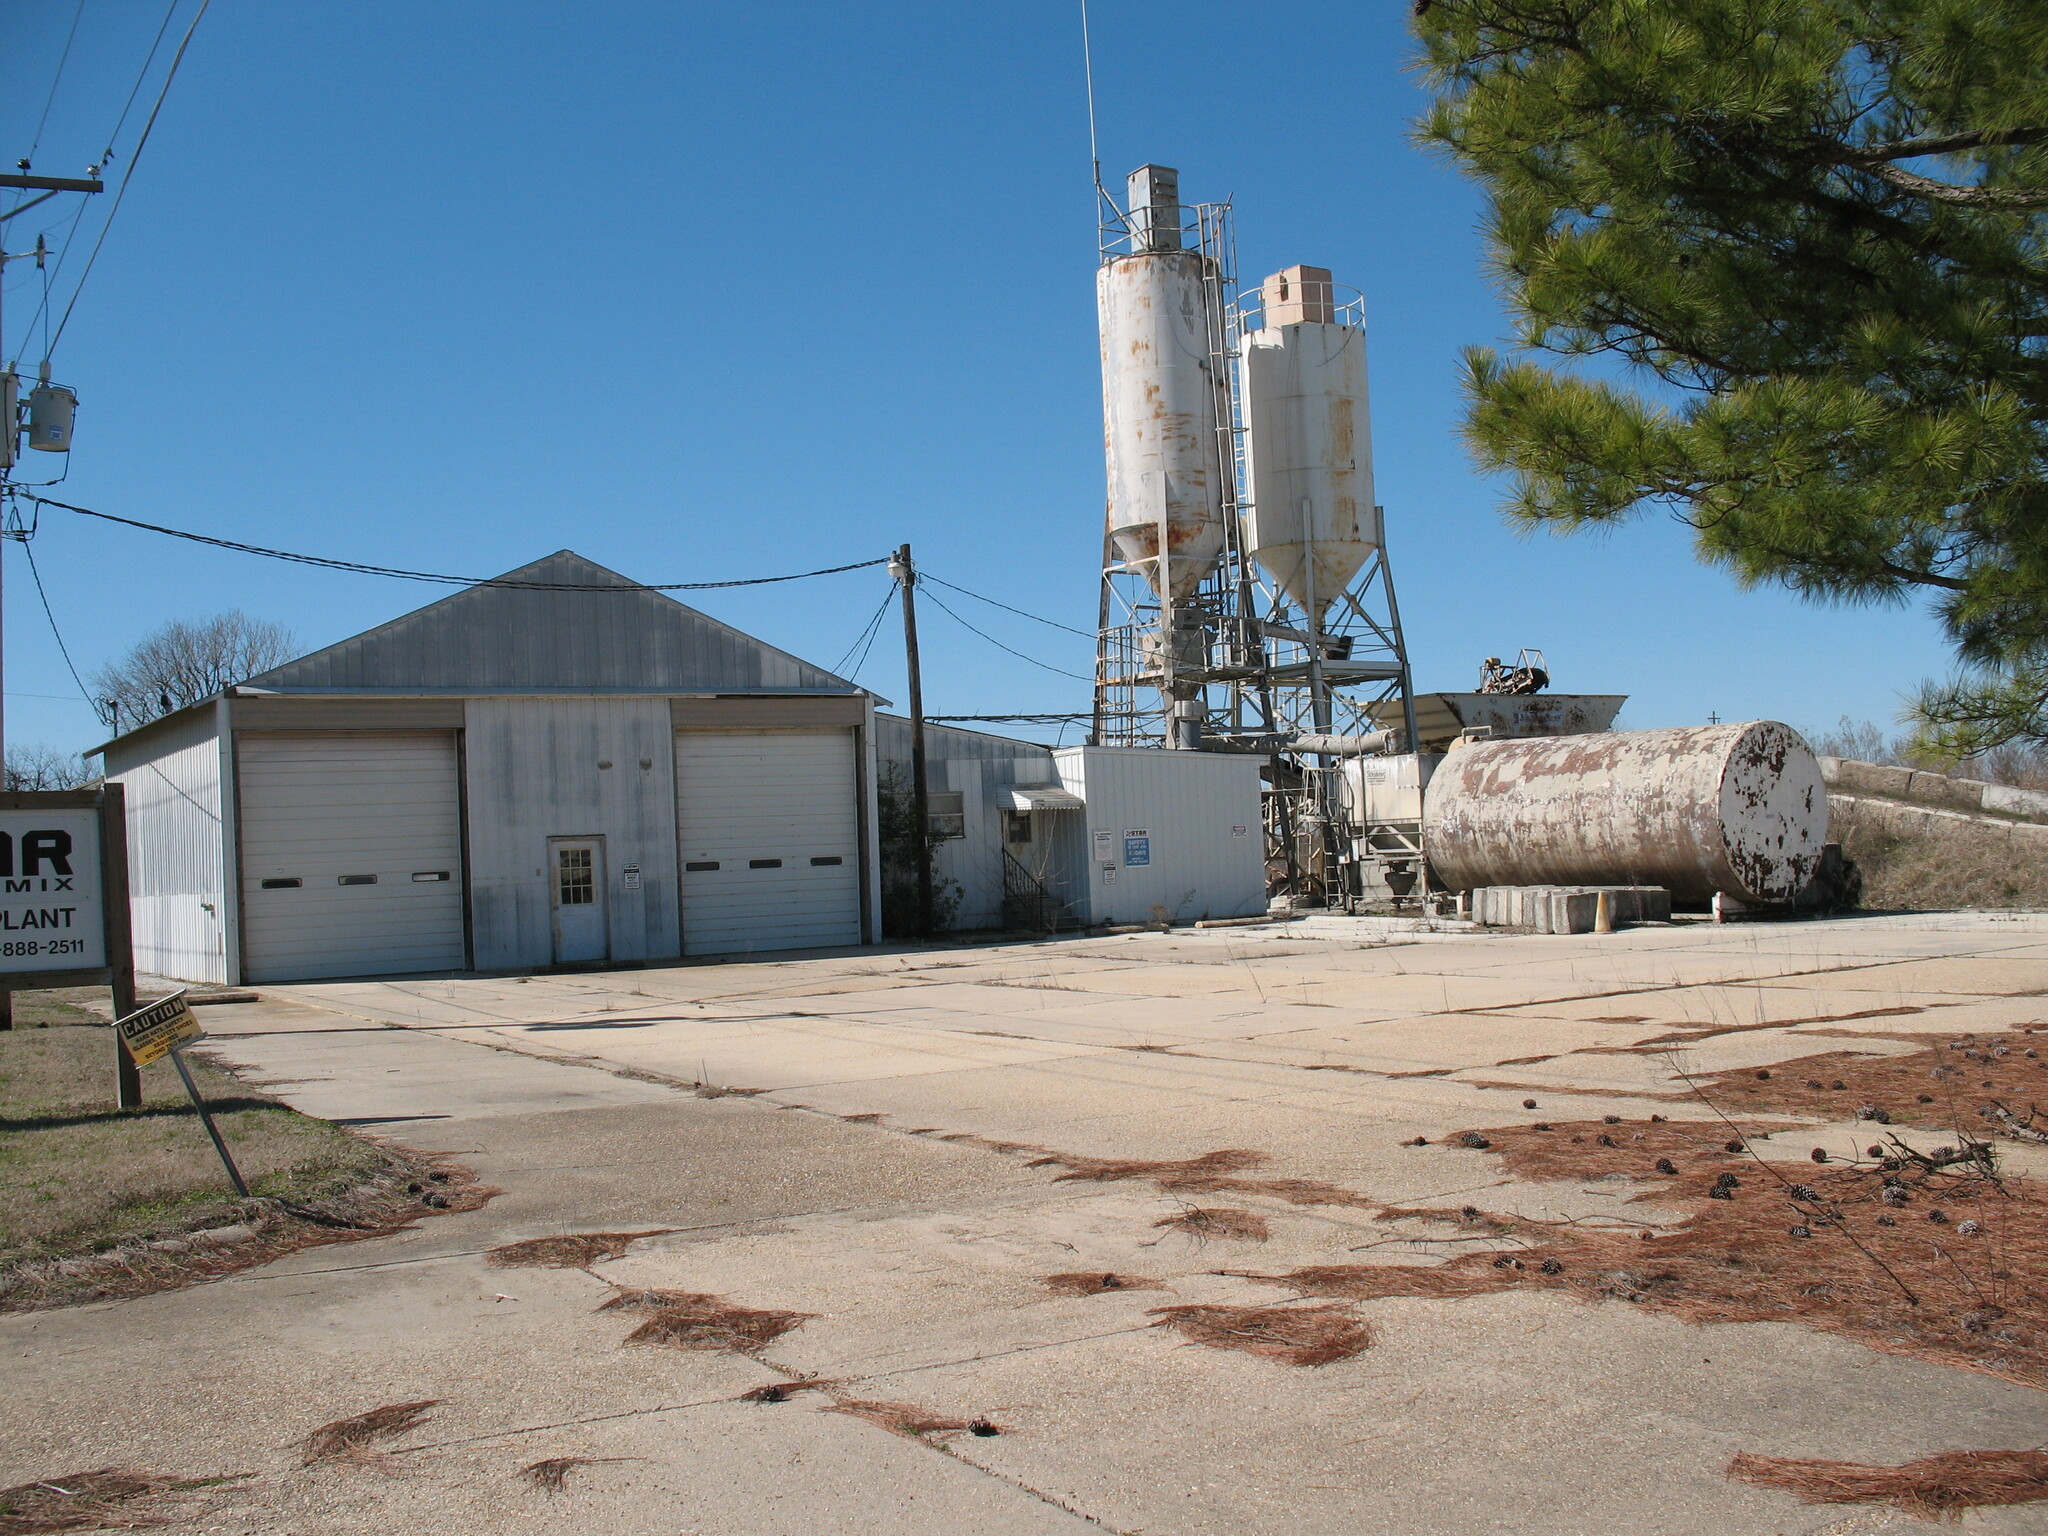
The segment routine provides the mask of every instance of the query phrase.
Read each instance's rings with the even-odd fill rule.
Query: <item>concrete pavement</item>
[[[1783,1324],[1695,1327],[1612,1303],[1590,1307],[1554,1293],[1362,1303],[1379,1339],[1363,1356],[1311,1371],[1187,1344],[1147,1324],[1146,1308],[1176,1301],[1275,1302],[1275,1289],[1214,1271],[1455,1253],[1369,1211],[1231,1196],[1270,1222],[1269,1242],[1198,1241],[1154,1224],[1187,1204],[1141,1183],[1073,1184],[946,1135],[1018,1141],[1094,1157],[1179,1158],[1231,1146],[1268,1153],[1271,1174],[1330,1181],[1387,1205],[1442,1204],[1480,1188],[1490,1210],[1583,1218],[1613,1208],[1611,1187],[1508,1183],[1484,1154],[1401,1143],[1464,1126],[1673,1109],[1674,1073],[1768,1063],[1827,1050],[1908,1050],[1902,1034],[2048,1023],[2048,919],[1999,914],[1640,929],[1609,937],[1515,937],[1325,917],[1279,927],[557,976],[305,984],[208,1017],[215,1048],[303,1109],[465,1160],[505,1195],[396,1237],[318,1250],[181,1294],[0,1320],[11,1391],[0,1402],[0,1483],[122,1460],[181,1474],[258,1473],[190,1510],[194,1530],[328,1533],[405,1531],[816,1532],[1451,1533],[1494,1531],[1705,1536],[1905,1530],[1917,1523],[1882,1511],[1810,1506],[1721,1476],[1735,1451],[1892,1462],[1955,1447],[2035,1446],[2048,1438],[2042,1394]],[[754,1360],[620,1345],[632,1319],[593,1311],[610,1284],[692,1290],[815,1315]],[[776,1406],[734,1401],[776,1370],[843,1378],[842,1393],[997,1420],[1007,1433],[919,1444],[799,1396]],[[286,1444],[323,1420],[419,1396],[447,1400],[384,1469],[300,1468]],[[488,1269],[482,1250],[525,1236],[670,1226],[596,1272]],[[1100,1269],[1155,1278],[1165,1289],[1055,1297],[1044,1275]],[[531,1460],[610,1455],[547,1495],[512,1475]],[[1984,1532],[2039,1531],[2048,1515],[2022,1507],[1969,1517]],[[759,1092],[704,1099],[691,1083]]]

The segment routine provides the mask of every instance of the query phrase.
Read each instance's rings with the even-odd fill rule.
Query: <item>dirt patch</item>
[[[350,1417],[336,1420],[316,1428],[299,1443],[304,1465],[342,1461],[361,1463],[375,1459],[382,1454],[371,1449],[375,1442],[395,1438],[417,1426],[440,1401],[432,1399],[385,1405]]]
[[[1086,1296],[1124,1290],[1160,1290],[1168,1288],[1160,1281],[1147,1277],[1111,1272],[1092,1271],[1062,1273],[1043,1277],[1042,1284],[1055,1294],[1067,1296]]]
[[[1924,1519],[1956,1521],[1966,1509],[2048,1500],[2048,1453],[2037,1451],[1950,1451],[1894,1467],[1815,1459],[1779,1458],[1742,1453],[1726,1468],[1730,1477],[1786,1490],[1811,1503],[1884,1503]]]
[[[1153,1227],[1183,1232],[1199,1239],[1219,1239],[1237,1241],[1264,1242],[1271,1236],[1267,1220],[1253,1212],[1228,1207],[1188,1207],[1174,1214],[1154,1221]]]
[[[1837,1052],[1785,1062],[1771,1068],[1739,1070],[1697,1079],[1701,1091],[1729,1112],[1785,1112],[1831,1119],[1870,1118],[1885,1123],[1982,1124],[1987,1106],[1997,1102],[2022,1111],[2036,1100],[2048,1105],[2048,1036],[2017,1030],[1930,1039],[1925,1049],[1898,1056]]]
[[[587,1268],[594,1264],[621,1258],[635,1240],[669,1234],[676,1229],[652,1229],[638,1232],[576,1234],[514,1242],[490,1249],[485,1258],[492,1267],[532,1267]]]
[[[617,1288],[615,1294],[600,1305],[599,1310],[618,1309],[644,1315],[645,1319],[623,1342],[634,1344],[648,1344],[698,1350],[723,1350],[750,1355],[817,1314],[739,1306],[717,1295],[660,1289]]]
[[[1243,1352],[1300,1366],[1319,1366],[1358,1355],[1373,1343],[1372,1327],[1341,1304],[1305,1307],[1190,1305],[1151,1309],[1158,1326],[1170,1328],[1196,1344]]]
[[[0,1489],[0,1536],[27,1536],[75,1530],[137,1529],[166,1523],[161,1508],[180,1494],[235,1480],[230,1478],[178,1479],[139,1469],[106,1468],[73,1473]]]
[[[938,1414],[913,1404],[882,1400],[836,1399],[825,1411],[846,1414],[878,1425],[894,1433],[915,1439],[932,1435],[964,1431],[983,1437],[995,1436],[1006,1432],[1003,1427],[984,1417],[965,1419]]]
[[[183,1288],[264,1264],[300,1249],[387,1236],[416,1225],[424,1217],[476,1210],[502,1192],[459,1164],[388,1146],[378,1149],[385,1171],[365,1184],[324,1200],[300,1201],[261,1196],[210,1212],[213,1219],[227,1218],[229,1224],[121,1245],[90,1255],[25,1262],[0,1272],[0,1313],[28,1311],[132,1297]]]

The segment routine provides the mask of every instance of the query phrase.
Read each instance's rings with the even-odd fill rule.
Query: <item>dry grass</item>
[[[310,1432],[299,1444],[304,1465],[341,1461],[361,1463],[375,1459],[381,1454],[370,1449],[375,1442],[395,1438],[414,1429],[441,1400],[431,1399],[385,1405],[353,1416],[329,1422]]]
[[[1168,1288],[1160,1281],[1147,1277],[1112,1272],[1091,1271],[1062,1273],[1044,1277],[1042,1282],[1047,1289],[1064,1296],[1086,1296],[1124,1290],[1159,1290]]]
[[[700,1350],[722,1350],[751,1355],[816,1315],[792,1311],[747,1308],[716,1295],[660,1289],[617,1288],[615,1294],[599,1306],[600,1310],[621,1309],[645,1315],[645,1319],[623,1342]]]
[[[964,1419],[938,1414],[912,1404],[882,1400],[836,1399],[825,1411],[847,1414],[888,1429],[892,1432],[913,1439],[930,1435],[964,1431],[985,1437],[998,1435],[1005,1432],[1003,1427],[983,1417]]]
[[[586,1233],[534,1239],[502,1245],[489,1251],[485,1257],[493,1267],[529,1267],[588,1268],[593,1264],[621,1258],[635,1240],[669,1234],[675,1229],[651,1229],[627,1233]]]
[[[1923,1519],[1958,1520],[1965,1510],[1986,1506],[2009,1505],[2048,1499],[2048,1453],[2037,1451],[1950,1451],[1893,1467],[1814,1459],[1778,1458],[1743,1453],[1736,1456],[1726,1469],[1731,1477],[1791,1492],[1810,1503],[1885,1503]]]
[[[1224,1207],[1188,1207],[1178,1212],[1154,1221],[1153,1227],[1181,1232],[1201,1240],[1214,1239],[1255,1242],[1266,1242],[1271,1234],[1266,1219],[1250,1211]]]
[[[29,1261],[0,1272],[0,1313],[36,1310],[151,1294],[186,1287],[263,1264],[300,1249],[385,1236],[412,1226],[426,1216],[476,1210],[501,1191],[477,1182],[470,1171],[454,1163],[432,1161],[404,1149],[382,1148],[385,1171],[363,1184],[331,1198],[283,1203],[270,1196],[235,1203],[211,1214],[213,1222],[231,1222],[253,1234],[225,1246],[176,1236],[148,1242],[134,1241],[80,1257]]]
[[[593,1464],[620,1462],[639,1458],[565,1456],[544,1459],[520,1468],[517,1475],[532,1483],[537,1488],[551,1492],[559,1492],[565,1490],[568,1473],[577,1468]]]
[[[1235,1350],[1300,1366],[1319,1366],[1358,1355],[1373,1343],[1371,1326],[1340,1304],[1305,1307],[1269,1306],[1231,1306],[1190,1304],[1154,1309],[1148,1314],[1158,1319],[1156,1326],[1171,1328],[1193,1342],[1215,1348]]]
[[[2048,860],[2015,856],[2015,844],[2001,829],[1961,820],[1938,820],[1939,833],[1929,831],[1930,821],[1907,812],[1890,814],[1867,803],[1852,804],[1830,797],[1830,834],[1862,872],[1864,907],[1881,910],[1973,908],[2048,908]]]
[[[219,1478],[182,1480],[138,1469],[107,1468],[83,1471],[0,1489],[0,1536],[27,1536],[76,1530],[140,1529],[165,1523],[161,1505],[180,1492],[217,1485],[228,1480]]]
[[[145,1104],[127,1112],[114,1107],[113,1032],[104,1026],[61,1025],[0,1033],[0,1267],[90,1253],[240,1220],[236,1197],[168,1060],[142,1069]],[[256,1193],[308,1204],[340,1196],[391,1170],[393,1161],[378,1147],[331,1124],[299,1114],[196,1054],[186,1058],[237,1161]]]

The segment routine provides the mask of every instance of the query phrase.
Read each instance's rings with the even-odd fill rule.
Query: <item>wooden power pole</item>
[[[904,625],[911,728],[912,781],[917,893],[917,936],[929,937],[935,925],[934,884],[930,843],[929,792],[920,662],[914,599],[916,573],[909,543],[903,544],[890,563],[890,571],[900,584]]]

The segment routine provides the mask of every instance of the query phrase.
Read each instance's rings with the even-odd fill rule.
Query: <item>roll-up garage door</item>
[[[256,982],[460,969],[466,964],[457,751],[453,734],[247,735],[237,739],[237,766],[242,855],[244,966],[249,980]]]
[[[717,954],[861,943],[858,795],[853,733],[847,731],[684,731],[677,735],[676,761],[685,954]]]

